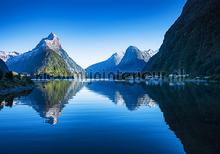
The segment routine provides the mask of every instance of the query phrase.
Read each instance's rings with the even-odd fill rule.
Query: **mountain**
[[[220,14],[220,0],[188,0],[186,3],[180,16],[167,32],[165,35],[164,41],[157,54],[151,58],[144,69],[144,71],[165,71],[171,73],[176,70],[180,69],[184,69],[186,73],[188,73],[193,76],[197,75],[206,76],[210,76],[214,74],[220,77],[220,22],[219,18]]]
[[[9,71],[7,66],[4,61],[0,59],[0,75],[1,75]]]
[[[146,51],[140,51],[137,47],[131,46],[129,47],[128,47],[126,51],[124,56],[121,61],[118,65],[118,69],[123,72],[138,72],[142,71],[142,70],[150,58],[151,57],[149,53],[147,52],[150,50]]]
[[[41,74],[45,73],[49,75],[57,76],[62,75],[60,76],[74,75],[74,73],[84,73],[84,70],[71,59],[61,45],[59,39],[54,33],[50,33],[49,36],[41,40],[37,46],[32,50],[30,51],[15,57],[8,59],[6,63],[8,64],[9,69],[20,73],[37,74]]]
[[[124,55],[124,53],[122,52],[117,52],[119,53],[114,53],[111,57],[104,61],[100,62],[96,64],[94,64],[88,67],[86,70],[87,73],[93,73],[100,72],[98,73],[107,72],[115,72],[117,70],[117,66],[121,61]]]
[[[141,71],[146,64],[149,59],[154,52],[153,50],[141,51],[136,47],[132,46],[131,46],[129,47],[128,47],[125,53],[123,52],[113,54],[111,57],[106,60],[90,66],[86,69],[87,74],[96,73],[100,73],[107,72],[105,73],[113,72],[113,73],[118,71],[125,72],[136,72]]]
[[[10,58],[14,57],[19,55],[19,53],[14,51],[13,52],[1,51],[0,52],[0,59],[1,59],[5,62]]]

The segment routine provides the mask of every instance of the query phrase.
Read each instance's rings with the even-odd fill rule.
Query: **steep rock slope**
[[[194,76],[199,75],[206,76],[204,75],[212,76],[213,74],[218,75],[220,74],[220,19],[219,21],[220,13],[220,0],[188,0],[186,4],[183,9],[181,16],[177,20],[171,27],[166,34],[162,45],[157,54],[151,58],[144,69],[144,71],[148,70],[153,71],[165,71],[171,73],[176,70],[180,69],[184,69],[188,73]]]

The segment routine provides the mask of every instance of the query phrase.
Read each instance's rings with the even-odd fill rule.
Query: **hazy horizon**
[[[149,0],[127,1],[122,0],[116,1],[102,1],[96,0],[92,2],[86,0],[82,1],[70,1],[66,0],[62,1],[35,1],[35,3],[30,1],[20,0],[15,1],[11,0],[2,2],[0,9],[0,18],[1,22],[0,29],[1,36],[0,40],[1,44],[0,50],[7,51],[27,52],[35,47],[41,39],[47,37],[50,32],[54,32],[60,39],[62,46],[75,61],[84,68],[90,65],[104,60],[110,56],[115,52],[125,51],[127,47],[131,45],[136,46],[142,50],[146,50],[150,49],[157,50],[162,43],[165,33],[178,17],[181,12],[186,0],[175,1],[171,0],[164,1],[160,0]]]

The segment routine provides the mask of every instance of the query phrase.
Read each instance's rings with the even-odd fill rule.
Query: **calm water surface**
[[[180,154],[185,153],[200,154],[204,153],[211,154],[220,152],[220,86],[214,85],[203,85],[187,84],[179,86],[166,84],[158,85],[151,85],[120,82],[90,82],[50,81],[48,82],[38,83],[36,88],[30,91],[4,96],[0,96],[0,145],[2,154],[31,154],[48,153],[59,154],[72,153],[83,154],[91,153],[98,154],[109,153],[118,154],[133,153],[137,154],[156,153]]]

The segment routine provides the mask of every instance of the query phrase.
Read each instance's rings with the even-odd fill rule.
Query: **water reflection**
[[[83,82],[69,81],[49,81],[45,82],[40,82],[36,83],[36,87],[33,90],[20,92],[18,93],[14,93],[2,96],[0,94],[0,110],[4,108],[5,106],[10,107],[14,105],[26,105],[30,106],[39,113],[40,116],[45,119],[45,122],[51,124],[56,124],[59,116],[60,116],[62,110],[71,98],[72,99],[76,94],[76,93],[80,91],[84,84]]]
[[[161,87],[150,86],[145,88],[150,97],[154,99],[158,104],[160,108],[164,115],[165,120],[169,126],[171,130],[173,130],[176,135],[181,141],[183,145],[186,152],[191,154],[204,153],[210,154],[211,153],[220,153],[220,93],[220,87],[217,85],[208,85],[210,86],[202,85],[187,84],[182,88],[176,88],[165,85]]]
[[[92,82],[88,84],[87,83],[87,88],[92,91],[98,93],[107,97],[111,100],[118,105],[124,105],[126,106],[128,110],[135,110],[139,108],[137,107],[144,106],[153,107],[156,105],[155,101],[151,99],[145,91],[146,85],[142,83],[138,84],[132,84],[125,82],[109,82],[102,81],[98,82]]]
[[[0,112],[5,106],[8,107],[13,107],[13,106],[15,103],[15,99],[19,99],[20,97],[25,96],[31,93],[32,90],[29,90],[20,92],[17,93],[13,93],[5,95],[0,95]]]
[[[149,84],[131,84],[127,83],[107,82],[94,82],[87,85],[88,88],[93,91],[107,97],[117,104],[125,104],[129,110],[133,110],[137,109],[140,105],[154,106],[156,102],[163,113],[166,122],[170,128],[176,135],[181,141],[183,145],[186,152],[191,154],[204,153],[210,154],[211,153],[220,153],[220,93],[220,85],[195,84],[185,83],[180,85],[176,84],[164,83],[159,85]]]
[[[33,91],[27,96],[20,99],[20,104],[28,105],[38,112],[40,116],[44,118],[46,123],[55,124],[57,123],[58,118],[61,114],[62,109],[63,109],[70,99],[72,99],[76,94],[83,86],[83,82],[78,82],[72,81],[74,82],[66,81],[47,81],[49,82],[37,83],[37,87],[33,89]]]
[[[181,141],[186,152],[191,154],[198,153],[220,153],[220,93],[219,95],[220,86],[216,85],[199,85],[183,83],[185,84],[175,84],[165,83],[157,85],[153,84],[138,83],[114,82],[108,82],[104,81],[96,82],[92,82],[85,84],[81,82],[57,81],[50,81],[48,82],[38,83],[36,88],[31,92],[29,91],[0,97],[0,110],[5,106],[13,106],[13,104],[21,104],[30,106],[39,113],[40,116],[48,123],[53,124],[57,123],[58,118],[61,114],[61,112],[70,99],[72,99],[81,88],[85,86],[92,92],[97,93],[106,97],[119,106],[126,106],[128,110],[132,111],[136,110],[141,106],[153,107],[157,105],[163,113],[165,121],[169,127]]]

